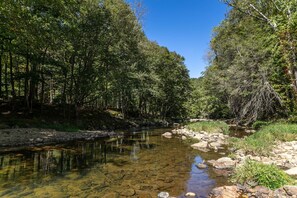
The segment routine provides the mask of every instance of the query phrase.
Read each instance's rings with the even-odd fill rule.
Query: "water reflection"
[[[172,195],[181,196],[188,190],[201,191],[201,198],[209,193],[206,191],[216,185],[216,180],[210,178],[208,172],[198,170],[193,164],[203,159],[196,157],[197,153],[193,152],[191,148],[183,143],[178,139],[164,139],[160,135],[165,130],[153,130],[136,133],[126,134],[125,138],[91,142],[78,142],[67,145],[63,145],[52,147],[33,148],[16,153],[8,153],[0,155],[0,196],[11,197],[21,197],[25,196],[36,197],[67,197],[71,196],[82,197],[90,196],[97,197],[156,197],[157,193],[161,191],[168,191]],[[203,186],[201,181],[206,182]]]

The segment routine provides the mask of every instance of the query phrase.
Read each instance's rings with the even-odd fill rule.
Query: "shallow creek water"
[[[194,163],[199,163],[204,160],[221,158],[221,155],[217,153],[203,153],[192,150],[190,146],[177,138],[167,139],[161,137],[161,134],[167,131],[166,129],[158,129],[131,133],[125,135],[124,139],[103,140],[91,142],[77,142],[66,145],[51,146],[27,149],[17,152],[0,154],[0,197],[98,197],[102,198],[125,197],[157,197],[158,192],[165,191],[169,192],[171,196],[184,197],[185,192],[195,192],[199,198],[206,197],[213,187],[227,185],[227,178],[218,176],[210,167],[201,170],[196,167]]]

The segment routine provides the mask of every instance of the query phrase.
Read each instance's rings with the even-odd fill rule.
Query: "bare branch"
[[[253,9],[267,21],[272,28],[276,30],[277,28],[277,24],[276,23],[272,21],[266,16],[258,9],[252,4],[249,4],[249,6]]]

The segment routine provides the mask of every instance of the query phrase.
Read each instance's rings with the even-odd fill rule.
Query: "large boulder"
[[[215,168],[218,169],[231,169],[235,167],[237,163],[237,161],[227,157],[223,157],[217,160],[209,160],[208,163],[209,164]]]
[[[297,167],[293,167],[295,168],[292,168],[288,170],[284,171],[289,175],[293,176],[297,175]]]

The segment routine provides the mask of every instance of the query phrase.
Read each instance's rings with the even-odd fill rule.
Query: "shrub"
[[[266,165],[262,163],[254,161],[248,160],[242,165],[237,167],[233,176],[232,177],[232,181],[237,183],[244,184],[253,184],[267,187],[273,190],[281,187],[287,184],[293,183],[293,179],[289,177],[286,173],[277,167],[273,165]]]
[[[229,132],[229,127],[225,122],[219,121],[200,121],[202,122],[191,123],[186,126],[189,129],[195,131],[205,131],[211,133],[219,132],[221,133],[228,134]]]
[[[264,126],[266,126],[270,123],[269,122],[263,121],[257,121],[253,123],[252,127],[256,130],[258,130]]]

